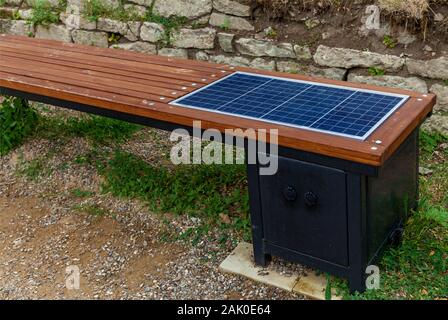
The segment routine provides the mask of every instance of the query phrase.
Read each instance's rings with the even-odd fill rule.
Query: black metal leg
[[[416,160],[415,175],[416,187],[416,192],[415,199],[411,199],[413,200],[413,205],[411,209],[415,211],[419,210],[420,190],[419,170],[420,162],[420,127],[415,130],[415,136],[416,136],[415,140]],[[406,217],[408,217],[409,213],[410,212],[406,212]]]
[[[265,252],[264,243],[263,224],[262,219],[260,194],[259,189],[259,181],[258,164],[247,164],[247,173],[249,189],[250,212],[251,216],[252,231],[253,247],[255,264],[261,266],[265,266],[269,263],[271,259],[271,255]]]
[[[365,204],[366,200],[365,191],[365,177],[359,174],[347,173],[348,221],[349,261],[349,265],[348,276],[350,292],[364,292],[366,288],[365,280],[366,276],[367,259],[366,254],[367,247],[366,236],[366,209]]]

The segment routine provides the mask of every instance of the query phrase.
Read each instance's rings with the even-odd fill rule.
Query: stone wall
[[[26,0],[26,5],[15,14],[19,0],[4,0],[5,4],[1,9],[0,32],[5,33],[51,39],[103,47],[109,47],[175,57],[193,59],[286,72],[297,73],[348,81],[409,89],[421,92],[432,92],[438,95],[438,103],[433,116],[426,126],[448,134],[448,53],[444,51],[437,54],[433,53],[423,60],[408,57],[406,54],[397,55],[321,44],[321,40],[329,35],[322,33],[322,39],[315,40],[313,44],[273,40],[273,34],[277,31],[270,27],[260,29],[253,14],[253,7],[247,5],[248,1],[216,0],[130,0],[123,3],[118,0],[101,0],[110,8],[120,8],[134,12],[133,21],[118,21],[105,16],[93,19],[86,16],[83,0],[68,0],[66,8],[60,9],[60,3],[56,0],[51,0],[52,5],[59,6],[59,23],[33,26],[26,22],[33,14],[31,0]],[[312,18],[292,23],[303,24],[308,28],[314,28],[320,21]],[[167,23],[170,19],[178,21],[178,17],[186,17],[174,27]],[[366,71],[370,69],[380,71],[380,75],[373,76]],[[159,19],[160,23],[148,18],[148,12]],[[360,30],[365,33],[366,29],[364,16]],[[285,24],[282,28],[290,28],[291,24]]]

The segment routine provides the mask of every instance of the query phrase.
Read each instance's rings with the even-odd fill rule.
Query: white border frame
[[[317,132],[345,137],[364,141],[380,126],[399,108],[410,98],[410,96],[392,93],[352,87],[330,84],[326,84],[317,82],[286,78],[275,76],[262,75],[260,74],[237,71],[194,91],[175,100],[168,103],[171,105],[215,113],[221,114],[263,122],[280,125]],[[354,91],[355,92],[366,92],[402,98],[384,117],[379,120],[377,124],[370,129],[365,135],[361,137],[352,135],[325,130],[318,129],[276,121],[264,119],[215,110],[208,109],[179,103],[180,101],[193,95],[237,74],[241,74],[261,77],[269,79],[277,79],[285,81],[295,82],[319,86],[337,88]]]

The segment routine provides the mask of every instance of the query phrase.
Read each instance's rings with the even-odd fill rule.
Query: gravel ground
[[[72,159],[90,149],[89,143],[80,138],[67,141],[51,141],[34,139],[0,160],[0,299],[304,299],[301,296],[257,283],[241,277],[218,272],[218,266],[232,250],[239,239],[236,235],[224,245],[218,241],[218,230],[212,230],[197,246],[185,241],[166,240],[166,235],[184,231],[201,222],[186,216],[171,216],[151,213],[147,206],[140,201],[118,199],[100,192],[101,178],[93,167],[77,165]],[[122,147],[154,163],[166,163],[165,144],[166,133],[146,129]],[[45,159],[40,171],[43,175],[34,180],[27,178],[20,174],[23,161],[29,162],[38,159]],[[77,266],[80,270],[80,290],[69,290],[65,287],[67,266]],[[276,260],[271,267],[291,276],[294,272],[301,271],[300,267]],[[71,191],[75,188],[91,191],[93,195],[85,198],[75,197]],[[100,214],[93,214],[86,209],[93,206],[101,208]]]

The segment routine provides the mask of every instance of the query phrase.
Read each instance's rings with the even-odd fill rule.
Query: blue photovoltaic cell
[[[325,132],[361,139],[365,139],[372,132],[395,110],[403,104],[408,98],[407,96],[364,90],[325,85],[311,82],[274,78],[252,74],[238,72],[179,99],[171,103],[180,106],[201,109],[296,127]]]

